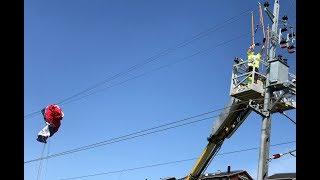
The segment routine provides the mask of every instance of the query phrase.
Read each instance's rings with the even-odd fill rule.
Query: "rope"
[[[42,160],[39,162],[39,164],[37,176],[37,180],[39,180],[41,172],[42,166]],[[41,154],[41,159],[43,158],[44,152],[46,145],[45,143],[43,146],[43,148]]]
[[[46,159],[45,168],[45,172],[44,170],[43,176],[44,178],[42,179],[47,179],[45,178],[46,176],[48,163],[48,159]],[[48,156],[50,151],[50,139],[48,139],[48,144],[47,151],[47,155],[45,156]]]

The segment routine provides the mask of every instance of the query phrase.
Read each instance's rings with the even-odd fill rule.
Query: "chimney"
[[[231,171],[231,167],[229,166],[228,165],[227,173],[229,174]]]

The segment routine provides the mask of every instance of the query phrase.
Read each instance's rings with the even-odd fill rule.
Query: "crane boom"
[[[249,107],[249,103],[242,102],[234,97],[231,97],[229,102],[225,109],[217,118],[213,127],[212,132],[208,138],[208,143],[193,168],[189,174],[186,178],[186,180],[197,180],[205,170],[211,161],[219,150],[223,143],[226,138],[230,138],[232,135],[238,128],[246,118],[253,110]]]

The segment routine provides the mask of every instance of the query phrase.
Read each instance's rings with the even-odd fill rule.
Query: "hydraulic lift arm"
[[[209,164],[219,150],[223,143],[226,138],[230,138],[232,135],[238,128],[246,118],[250,114],[252,110],[248,105],[248,103],[241,103],[238,99],[231,97],[230,101],[228,105],[225,109],[219,116],[215,122],[213,127],[212,132],[208,138],[208,143],[193,168],[189,174],[186,178],[186,180],[197,180],[206,169]]]

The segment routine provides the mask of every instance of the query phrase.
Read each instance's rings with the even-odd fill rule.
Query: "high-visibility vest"
[[[249,51],[247,52],[248,60],[248,66],[254,66],[254,56],[255,56],[253,51]]]
[[[261,54],[259,53],[255,55],[254,58],[254,66],[255,68],[259,68],[259,66],[261,59]]]
[[[251,67],[259,68],[259,64],[261,60],[261,54],[259,53],[255,55],[253,51],[251,51],[247,53],[248,57],[248,66],[253,66]]]

